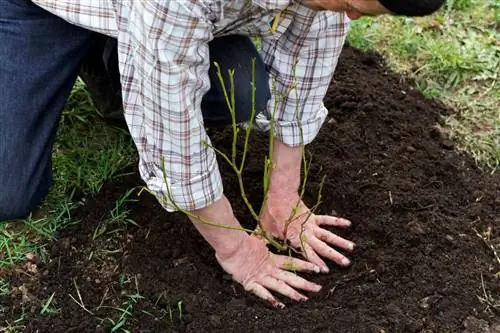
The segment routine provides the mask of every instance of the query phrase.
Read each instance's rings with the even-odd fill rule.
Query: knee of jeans
[[[0,195],[0,222],[18,219],[22,219],[28,217],[31,212],[39,205],[48,191],[46,186],[39,185],[38,187],[32,188],[28,187],[13,189],[9,191],[3,191]]]

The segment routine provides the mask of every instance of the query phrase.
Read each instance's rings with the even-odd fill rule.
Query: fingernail
[[[320,273],[321,272],[321,268],[319,266],[315,266],[314,268],[314,272],[316,273]]]
[[[315,291],[318,292],[322,289],[322,286],[320,285],[315,285]]]
[[[324,273],[329,273],[329,271],[328,267],[324,266],[325,267],[322,267],[321,271]]]
[[[351,264],[349,263],[351,263],[349,259],[345,258],[344,257],[341,261],[341,263],[343,266],[347,266]]]
[[[351,248],[349,249],[353,250],[355,250],[353,249],[357,246],[356,245],[355,243],[351,243]]]

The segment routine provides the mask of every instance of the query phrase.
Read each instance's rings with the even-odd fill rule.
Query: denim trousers
[[[89,70],[89,59],[95,62],[94,74],[103,76],[112,81],[106,94],[110,99],[121,98],[117,61],[109,62],[111,66],[99,66],[98,61],[107,61],[107,57],[116,57],[116,54],[102,54],[103,50],[96,46],[95,40],[104,37],[91,31],[72,25],[35,5],[29,0],[1,0],[0,5],[0,201],[0,221],[24,218],[43,201],[52,185],[52,150],[61,114],[84,62]],[[263,109],[270,97],[267,68],[249,37],[233,35],[214,39],[209,45],[211,63],[218,62],[223,72],[224,80],[229,83],[227,69],[238,68],[238,73],[235,79],[235,87],[249,87],[238,82],[250,83],[252,76],[251,58],[256,60],[255,79],[256,86],[268,88],[256,97],[256,108]],[[212,64],[209,74],[212,84],[208,93],[204,96],[201,107],[206,127],[226,126],[232,120],[220,87],[215,68]],[[242,110],[237,115],[237,122],[249,121],[250,115],[251,93],[245,89],[235,90],[236,110]]]

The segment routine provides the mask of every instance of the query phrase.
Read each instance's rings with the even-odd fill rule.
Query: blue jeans
[[[46,196],[51,186],[52,176],[51,155],[61,113],[74,85],[82,60],[88,55],[95,33],[72,25],[36,6],[29,0],[1,0],[0,6],[0,221],[22,218],[27,216]],[[223,70],[238,67],[236,86],[249,86],[237,82],[249,82],[251,78],[251,58],[256,58],[256,85],[261,88],[256,101],[257,108],[261,109],[265,107],[270,96],[267,71],[256,49],[247,37],[237,36],[230,36],[215,40],[210,44],[211,60],[219,62]],[[219,88],[214,68],[210,68],[210,76],[214,84],[205,97],[201,108],[208,127],[227,124],[230,120],[224,97]],[[251,101],[250,90],[238,90],[236,94],[237,110],[243,111],[236,116],[238,121],[248,120],[250,115],[246,110]],[[116,90],[108,93],[116,95]],[[108,70],[117,72],[117,68]]]

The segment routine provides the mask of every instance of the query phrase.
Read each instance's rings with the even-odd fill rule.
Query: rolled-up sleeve
[[[263,117],[257,118],[257,124],[261,129],[268,130],[270,126],[270,120],[274,114],[275,134],[280,141],[293,147],[310,143],[317,135],[327,115],[327,111],[323,104],[323,100],[332,79],[346,36],[349,22],[344,13],[337,13],[329,11],[313,11],[299,4],[290,7],[281,14],[281,20],[288,23],[286,29],[276,37],[264,38],[262,45],[262,56],[270,71],[272,95],[266,112]]]
[[[186,0],[184,1],[130,1],[129,6],[123,9],[119,27],[119,50],[122,79],[125,116],[133,139],[138,149],[140,173],[149,190],[158,197],[166,210],[175,211],[177,207],[187,210],[191,210],[205,207],[221,197],[223,191],[221,178],[214,151],[205,144],[211,142],[205,131],[201,110],[201,99],[210,87],[208,75],[209,64],[208,43],[213,37],[211,24],[205,20],[204,7],[197,1]]]

